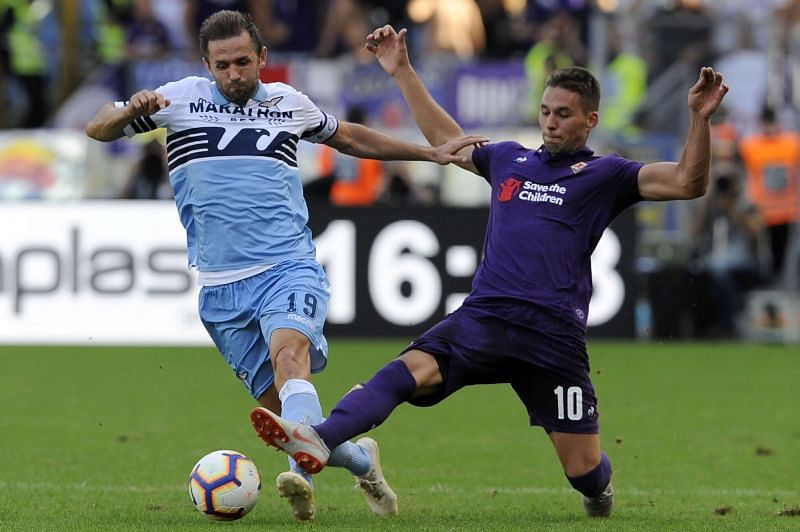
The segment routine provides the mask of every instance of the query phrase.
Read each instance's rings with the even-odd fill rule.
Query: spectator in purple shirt
[[[698,81],[687,92],[690,117],[686,143],[679,162],[638,163],[615,155],[596,156],[586,145],[590,132],[598,125],[600,92],[598,81],[584,68],[572,67],[555,71],[548,77],[538,115],[544,143],[536,150],[512,141],[462,149],[472,158],[460,166],[487,179],[493,190],[483,258],[469,294],[461,307],[411,343],[399,356],[376,373],[368,382],[356,386],[334,407],[327,421],[313,426],[293,424],[260,407],[250,415],[256,430],[265,442],[293,456],[308,473],[316,473],[326,465],[330,450],[350,438],[378,426],[404,401],[421,407],[436,404],[462,387],[476,384],[509,383],[527,409],[531,424],[545,428],[570,484],[583,495],[584,508],[589,516],[609,516],[612,509],[611,462],[600,446],[597,400],[590,376],[586,339],[586,323],[591,292],[591,254],[607,226],[621,211],[641,200],[689,199],[704,195],[708,186],[710,159],[710,119],[728,90],[721,74],[708,67],[701,68]],[[371,33],[366,45],[399,86],[420,129],[434,147],[463,134],[461,127],[435,102],[408,61],[404,29],[398,33],[389,25]]]

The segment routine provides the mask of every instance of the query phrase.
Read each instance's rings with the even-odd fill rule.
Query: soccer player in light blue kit
[[[316,260],[296,158],[297,141],[323,142],[351,156],[385,160],[424,160],[444,164],[468,160],[454,154],[466,146],[487,140],[479,136],[463,136],[437,148],[406,143],[360,125],[340,121],[316,107],[306,96],[284,83],[260,83],[259,74],[268,54],[250,17],[234,11],[219,11],[204,21],[198,34],[204,64],[215,81],[194,76],[133,94],[129,101],[103,105],[86,129],[87,135],[102,142],[166,127],[169,174],[181,222],[186,230],[190,266],[199,270],[201,319],[218,349],[258,403],[298,423],[322,423],[321,404],[309,376],[325,368],[328,348],[323,332],[330,292],[325,272]],[[397,514],[396,496],[383,478],[376,441],[364,437],[356,443],[345,442],[334,450],[327,464],[344,467],[354,474],[372,511],[382,517]],[[313,519],[315,508],[311,479],[290,459],[291,470],[280,474],[276,481],[279,494],[288,499],[298,520]]]
[[[721,74],[705,66],[686,96],[691,119],[680,161],[643,164],[612,154],[598,157],[587,146],[589,134],[599,123],[600,86],[587,69],[570,67],[549,74],[538,114],[544,144],[535,150],[511,141],[465,147],[471,162],[459,165],[484,178],[493,188],[483,257],[465,303],[415,340],[368,381],[356,387],[334,407],[328,419],[321,424],[298,425],[257,406],[251,415],[254,427],[265,442],[295,457],[303,469],[314,474],[326,466],[330,449],[381,424],[403,402],[423,407],[435,405],[467,385],[509,383],[527,410],[530,424],[543,427],[550,439],[570,485],[581,494],[586,513],[592,517],[610,517],[614,498],[611,461],[600,447],[598,402],[591,380],[586,341],[588,309],[592,290],[591,255],[604,230],[620,212],[640,201],[690,199],[706,193],[710,163],[710,119],[729,90]],[[459,125],[436,103],[409,63],[404,34],[387,25],[369,35],[367,45],[400,88],[421,131],[433,146],[463,133]]]

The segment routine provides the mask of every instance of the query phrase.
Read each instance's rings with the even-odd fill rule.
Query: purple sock
[[[395,360],[382,368],[367,382],[360,388],[349,392],[336,404],[329,416],[324,422],[313,427],[328,447],[331,450],[340,444],[381,424],[397,406],[410,398],[416,389],[416,382],[405,364],[399,360]]]
[[[587,497],[596,497],[607,487],[610,481],[612,473],[611,462],[607,455],[601,452],[601,461],[594,469],[583,475],[576,477],[572,477],[566,476],[573,487]]]

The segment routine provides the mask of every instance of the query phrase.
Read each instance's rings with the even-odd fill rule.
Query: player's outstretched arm
[[[690,121],[686,142],[679,163],[663,162],[649,164],[642,167],[638,176],[639,191],[644,199],[653,200],[691,199],[705,194],[709,180],[711,157],[710,118],[718,108],[729,88],[723,81],[723,75],[710,67],[702,67],[698,80],[688,92],[688,104],[690,112]]]
[[[160,94],[149,90],[141,90],[131,96],[129,103],[123,107],[117,107],[112,103],[105,104],[101,107],[85,129],[86,134],[93,139],[100,141],[111,141],[120,138],[124,135],[124,129],[131,121],[142,116],[149,116],[170,105],[170,101]]]
[[[408,54],[405,40],[407,29],[402,29],[398,33],[390,24],[377,29],[367,36],[366,48],[375,55],[382,67],[397,83],[405,99],[420,130],[432,146],[439,146],[450,140],[464,135],[463,129],[433,98],[411,65]],[[467,161],[458,165],[477,174],[478,172],[471,159],[472,145],[463,150],[462,155],[466,155]]]
[[[487,138],[480,135],[462,135],[437,146],[424,146],[403,141],[362,125],[348,122],[340,122],[336,134],[328,140],[327,144],[343,153],[362,158],[381,160],[394,160],[427,161],[443,164],[455,163],[462,165],[471,162],[469,155],[464,153],[464,148],[487,142]]]

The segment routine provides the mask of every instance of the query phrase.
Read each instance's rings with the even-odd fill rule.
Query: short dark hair
[[[548,76],[544,87],[562,88],[578,94],[580,96],[584,112],[588,113],[598,111],[601,95],[599,83],[593,74],[587,69],[580,67],[569,67],[555,70]]]
[[[209,54],[208,49],[209,42],[219,40],[223,40],[241,35],[241,33],[246,31],[249,35],[254,46],[256,53],[260,53],[263,46],[260,34],[252,19],[248,14],[230,10],[222,10],[214,13],[204,20],[200,28],[198,37],[201,52],[203,57],[207,59]]]

